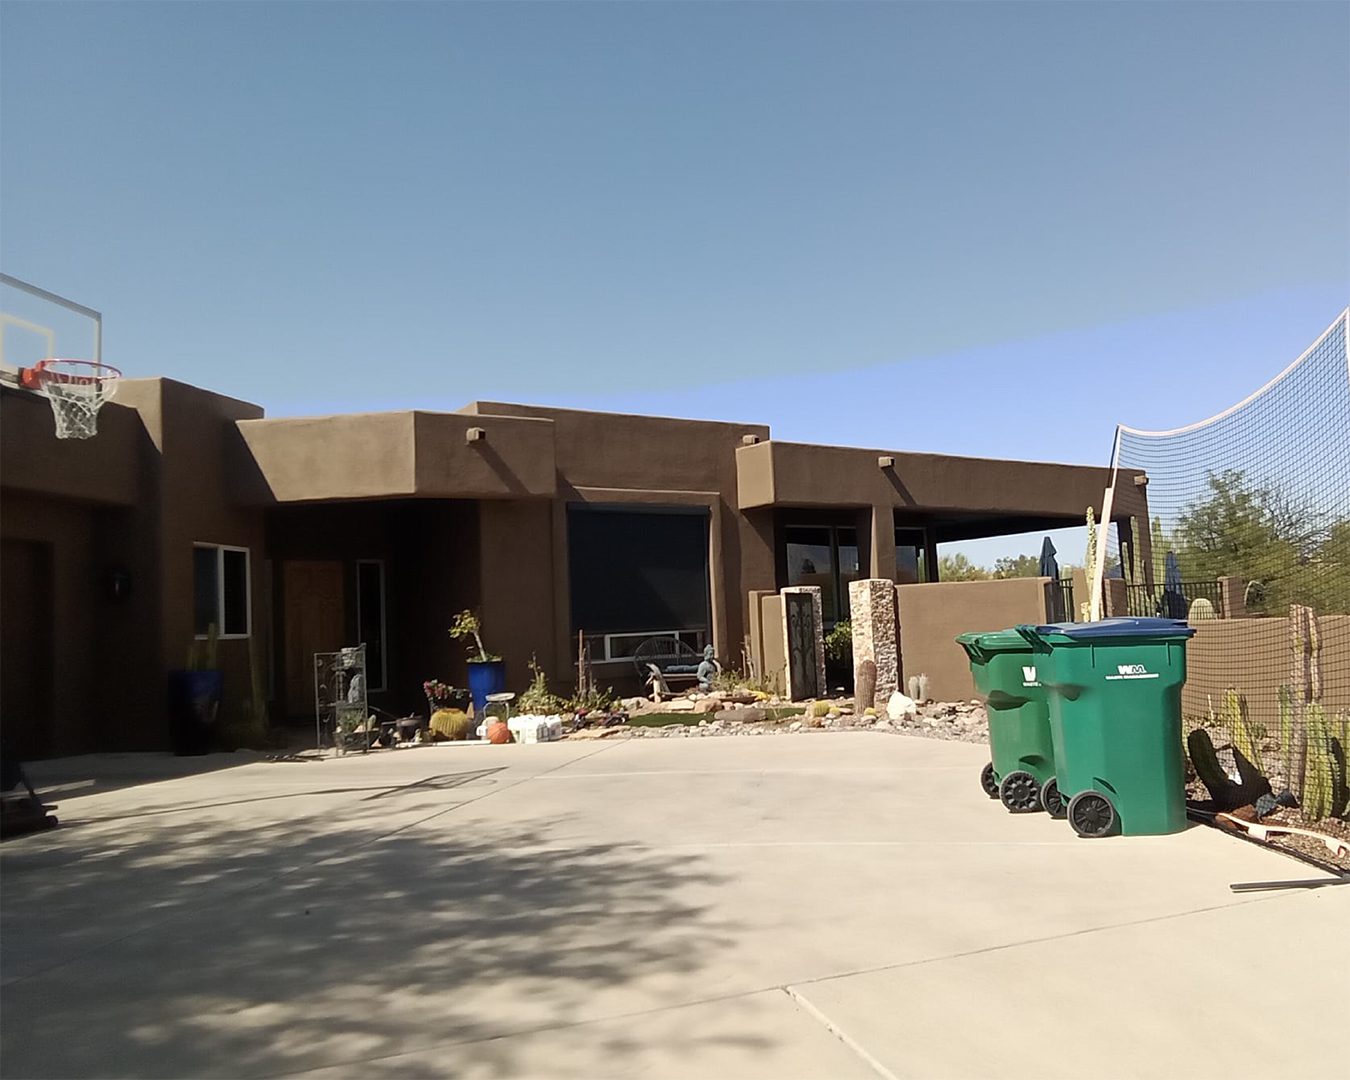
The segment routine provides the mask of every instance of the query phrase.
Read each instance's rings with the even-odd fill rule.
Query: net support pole
[[[1094,554],[1094,564],[1091,568],[1091,581],[1089,619],[1094,622],[1102,617],[1104,574],[1110,525],[1119,460],[1121,431],[1118,425],[1114,437],[1111,458],[1111,468],[1108,484],[1104,491],[1100,521],[1098,527],[1098,537]]]

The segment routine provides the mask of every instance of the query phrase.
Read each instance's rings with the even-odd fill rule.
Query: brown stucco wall
[[[566,661],[566,641],[558,642],[559,621],[554,610],[554,575],[566,576],[566,566],[555,563],[551,505],[540,501],[483,502],[479,506],[480,540],[480,589],[484,643],[489,650],[503,654],[509,689],[523,690],[530,680],[528,664],[533,656],[554,686],[568,682],[571,672]]]
[[[551,496],[555,491],[554,432],[550,423],[531,419],[479,418],[457,414],[407,411],[289,419],[243,419],[237,429],[251,466],[237,483],[242,499],[259,503],[364,499],[409,496],[428,498],[502,498]],[[485,437],[469,443],[467,432],[477,426]]]
[[[949,701],[975,698],[975,689],[965,652],[953,639],[963,632],[999,630],[1026,623],[1035,624],[1046,622],[1048,578],[1025,578],[989,581],[932,583],[897,586],[897,593],[903,690],[911,675],[928,674],[932,698]]]
[[[772,512],[737,514],[735,453],[745,435],[768,438],[768,426],[612,414],[494,402],[474,402],[463,413],[485,424],[497,416],[550,420],[556,449],[557,495],[552,515],[553,617],[552,679],[573,680],[576,648],[571,620],[567,581],[566,504],[590,502],[708,506],[711,515],[709,568],[714,642],[724,663],[738,664],[749,629],[748,589],[774,589]],[[596,671],[601,684],[623,685],[633,666],[625,661]]]
[[[1250,719],[1275,731],[1279,720],[1278,687],[1290,681],[1291,653],[1287,618],[1244,618],[1227,620],[1200,620],[1193,624],[1196,633],[1187,646],[1187,682],[1183,692],[1183,713],[1195,717],[1206,716],[1211,706],[1219,713],[1225,689],[1236,688],[1246,697]],[[1332,713],[1350,709],[1350,615],[1321,616],[1318,621],[1322,644],[1320,659],[1323,682],[1322,704]]]
[[[1025,515],[1063,516],[1067,520],[1081,519],[1088,505],[1099,509],[1110,471],[1105,468],[823,446],[772,441],[736,449],[740,486],[739,505],[743,508],[773,503],[791,506],[849,505]],[[894,466],[882,469],[877,462],[882,455],[894,458]]]
[[[99,412],[97,436],[87,440],[55,438],[54,419],[49,402],[38,394],[0,388],[0,484],[6,489],[62,498],[132,506],[141,498],[143,425],[135,409],[116,403],[106,403]]]

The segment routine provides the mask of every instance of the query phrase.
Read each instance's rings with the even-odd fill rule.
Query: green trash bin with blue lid
[[[1046,692],[1060,795],[1065,799],[1068,820],[1079,836],[1156,835],[1179,832],[1186,827],[1184,760],[1181,733],[1181,692],[1186,679],[1186,644],[1195,631],[1182,620],[1155,618],[1110,618],[1093,622],[1022,626],[1016,629],[1032,648],[1033,665]]]
[[[1036,674],[1031,643],[1019,632],[1011,629],[994,632],[964,633],[955,639],[967,653],[976,689],[986,702],[992,760],[981,770],[981,787],[990,798],[998,798],[1010,812],[1021,813],[1045,810],[1057,817],[1063,816],[1064,806],[1058,789],[1046,694]]]

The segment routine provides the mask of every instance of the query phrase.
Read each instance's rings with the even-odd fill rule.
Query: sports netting
[[[1103,540],[1101,614],[1185,618],[1197,631],[1190,644],[1183,712],[1188,733],[1203,728],[1233,789],[1214,795],[1214,803],[1282,799],[1291,815],[1333,826],[1347,815],[1345,749],[1350,740],[1350,361],[1347,356],[1348,312],[1343,312],[1306,352],[1252,396],[1215,417],[1167,433],[1118,428],[1111,520]],[[1191,761],[1204,775],[1208,750],[1190,743]]]

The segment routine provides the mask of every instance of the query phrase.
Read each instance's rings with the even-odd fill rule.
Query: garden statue
[[[704,650],[702,662],[698,665],[696,673],[699,689],[705,693],[711,690],[714,677],[720,672],[720,666],[714,658],[714,649],[712,645],[707,645]]]

